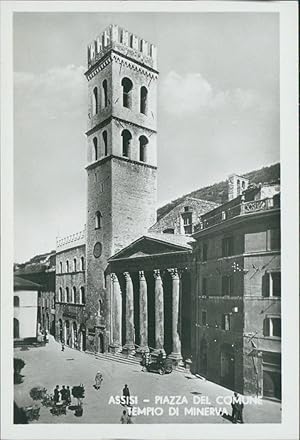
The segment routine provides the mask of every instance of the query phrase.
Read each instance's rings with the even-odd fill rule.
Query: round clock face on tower
[[[93,253],[95,258],[99,258],[101,256],[102,252],[102,244],[99,242],[97,242],[94,246]]]

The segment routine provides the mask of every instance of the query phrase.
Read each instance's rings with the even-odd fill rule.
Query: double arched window
[[[66,287],[66,302],[69,303],[70,301],[70,291],[68,287]]]
[[[95,215],[95,229],[100,229],[102,226],[102,216],[100,212],[101,211],[97,211]]]
[[[62,298],[63,294],[62,292],[62,288],[60,287],[58,291],[58,296],[57,300],[58,302],[62,302]]]
[[[94,161],[98,160],[98,141],[97,137],[94,137],[93,140],[93,151]]]
[[[98,112],[98,88],[96,87],[94,87],[92,94],[92,115],[96,115]]]
[[[75,303],[76,301],[76,287],[74,286],[71,292],[71,296],[70,301],[71,303]]]
[[[140,112],[146,115],[147,115],[148,105],[148,91],[146,87],[144,86],[142,86],[140,90]]]
[[[145,162],[147,161],[147,150],[148,140],[146,136],[143,135],[139,137],[139,159],[140,161]]]
[[[133,85],[132,81],[128,78],[124,77],[126,78],[123,78],[121,84],[122,84],[123,92],[123,106],[127,108],[131,108],[132,106],[132,91]]]
[[[126,157],[130,158],[130,146],[132,137],[131,133],[128,130],[124,129],[121,134],[122,138],[122,154],[125,158]]]

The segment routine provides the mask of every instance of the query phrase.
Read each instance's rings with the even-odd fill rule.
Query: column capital
[[[141,271],[139,271],[139,279],[144,281],[145,279],[145,275],[143,270]]]
[[[156,279],[160,279],[161,277],[160,271],[159,269],[155,269],[153,272],[154,278]]]
[[[131,276],[129,272],[123,272],[123,274],[125,278],[126,281],[130,281],[131,280]]]
[[[168,268],[167,270],[171,276],[173,280],[179,279],[181,275],[180,270],[179,272],[177,268]]]
[[[118,278],[116,274],[117,273],[112,273],[110,274],[111,280],[111,281],[115,283],[118,282]]]

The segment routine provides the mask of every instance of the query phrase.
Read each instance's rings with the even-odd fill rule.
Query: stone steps
[[[140,362],[142,360],[137,357],[132,355],[128,355],[128,356],[121,353],[99,353],[87,352],[86,350],[86,353],[94,355],[97,359],[102,360],[118,362],[120,363],[132,365],[140,365]],[[187,369],[180,365],[175,368],[174,369],[174,370],[179,372],[185,374],[189,372]]]

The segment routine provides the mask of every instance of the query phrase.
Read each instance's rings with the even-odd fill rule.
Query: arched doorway
[[[104,336],[102,332],[100,332],[99,335],[99,345],[98,350],[100,353],[104,353],[105,351],[105,347]]]
[[[220,360],[221,384],[231,389],[235,389],[235,355],[231,346],[224,344],[221,349]]]
[[[79,348],[81,351],[85,351],[86,349],[86,329],[85,325],[82,324],[80,327],[79,332]]]
[[[63,324],[61,319],[59,319],[58,324],[58,335],[59,341],[62,341],[63,339]]]
[[[15,339],[19,339],[20,338],[19,325],[19,320],[15,318],[14,319],[13,336]]]
[[[77,349],[79,348],[78,345],[78,340],[77,327],[77,323],[75,322],[73,322],[72,329],[72,346]]]

